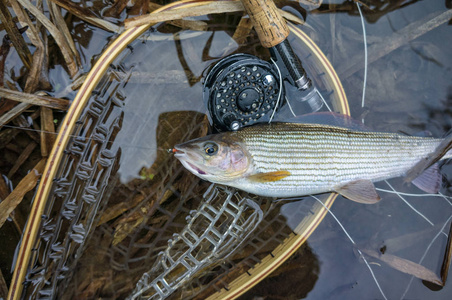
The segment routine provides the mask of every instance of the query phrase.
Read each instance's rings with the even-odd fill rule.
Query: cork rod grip
[[[269,48],[278,44],[285,40],[289,34],[288,26],[277,10],[276,6],[272,0],[242,0],[242,3],[251,20],[258,35],[261,43],[264,47]]]

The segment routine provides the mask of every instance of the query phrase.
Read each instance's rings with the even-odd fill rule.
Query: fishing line
[[[393,188],[387,180],[385,180],[386,184],[388,184],[388,185],[407,205],[415,212],[427,221],[430,225],[434,226],[434,222],[433,224],[429,219],[416,209],[401,195]]]
[[[331,109],[322,95],[317,89],[316,91],[317,93],[322,100],[325,105],[330,112],[332,112],[332,111]]]
[[[364,49],[364,56],[365,60],[364,65],[365,63],[364,70],[364,78],[362,96],[362,108],[364,108],[365,102],[366,85],[367,79],[368,56],[367,47],[367,41],[365,25],[364,20],[360,6],[358,2],[356,2],[357,7],[360,15],[362,26],[363,33]],[[364,118],[362,118],[362,122],[364,125]]]
[[[285,97],[286,101],[291,112],[294,117],[296,117],[296,115],[293,110],[290,103],[288,98],[287,97],[286,95]]]
[[[442,198],[446,200],[448,204],[452,206],[452,204],[450,200],[452,199],[452,197],[447,196],[443,194],[440,192],[439,193],[439,194]]]
[[[450,221],[452,218],[452,214],[446,221],[443,226],[438,233],[437,233],[428,246],[423,255],[418,263],[420,266],[423,261],[431,247],[436,240],[440,235],[442,233],[444,233],[448,238],[448,235],[447,234],[443,232],[446,226]],[[412,276],[409,282],[405,291],[401,297],[400,300],[405,299],[405,296],[409,290],[411,286],[414,276]]]
[[[280,87],[279,89],[278,98],[275,106],[273,110],[272,114],[268,123],[272,123],[271,122],[273,118],[280,101],[283,85],[282,78],[280,70],[275,61],[271,58],[272,63],[274,64],[278,72],[279,78],[280,79],[279,82]]]
[[[315,196],[313,195],[309,195],[313,198],[320,203],[335,220],[337,222],[352,244],[356,246],[356,243],[354,241],[343,225],[338,219],[332,211],[319,199]],[[374,281],[378,288],[384,299],[387,300],[387,298],[384,293],[372,269],[370,265],[365,257],[361,251],[356,247],[356,249],[368,268]],[[275,200],[276,202],[283,201],[293,201],[303,199],[301,198],[282,198],[284,199],[279,199]]]
[[[402,196],[419,197],[427,197],[425,196],[432,197],[436,197],[444,199],[451,207],[452,205],[451,201],[452,197],[448,196],[445,195],[439,192],[438,194],[420,194],[408,193],[400,192],[392,190],[383,189],[379,188],[376,188],[377,191],[386,192],[386,193],[404,195]]]
[[[438,194],[421,194],[407,193],[384,189],[380,188],[376,188],[377,191],[380,191],[393,194],[399,194],[404,196],[421,197],[429,196],[434,197],[445,198],[446,200],[448,199],[452,199],[452,197],[447,196],[440,193]],[[451,205],[452,205],[449,201],[447,202]]]
[[[59,134],[57,132],[53,132],[42,130],[33,129],[24,127],[9,125],[2,125],[1,127],[24,130],[25,131],[29,131],[38,133],[42,133],[51,134],[55,136]],[[160,147],[149,147],[134,145],[128,144],[124,143],[126,144],[118,144],[119,147],[126,148],[133,148],[147,150],[158,150],[163,151],[161,150],[167,151],[168,149]],[[95,139],[103,143],[106,143],[111,144],[115,142],[104,140]],[[81,136],[68,134],[69,137],[74,138],[82,138]],[[82,139],[88,139],[88,141],[92,141],[94,139],[91,137],[87,138],[85,137]]]
[[[352,243],[352,244],[356,246],[356,244],[352,238],[346,230],[342,224],[335,215],[321,200],[316,197],[312,195],[310,196],[313,198],[321,204],[336,221],[349,239]],[[371,275],[372,275],[373,279],[377,286],[384,299],[387,300],[387,298],[384,293],[370,265],[365,257],[359,248],[355,247],[363,260],[370,271]]]
[[[403,196],[421,197],[429,196],[440,197],[446,200],[450,206],[452,204],[450,201],[451,197],[446,196],[440,193],[438,194],[416,194],[402,193],[397,191],[391,186],[387,180],[384,180],[392,190],[376,189],[384,192],[397,194],[410,208],[427,221],[430,225],[434,226],[434,224],[424,215],[412,206]],[[356,3],[358,10],[360,15],[363,33],[364,51],[364,60],[365,60],[363,85],[362,96],[362,109],[365,105],[365,98],[367,78],[368,68],[368,60],[367,41],[366,30],[363,16],[360,7],[359,3]],[[451,220],[452,216],[450,216],[441,229],[433,239],[427,248],[419,262],[421,264],[434,242],[442,233],[447,236],[443,231],[448,222]],[[404,299],[410,288],[413,280],[415,276],[412,276],[405,290],[400,299]],[[364,123],[364,118],[362,118],[362,123]]]

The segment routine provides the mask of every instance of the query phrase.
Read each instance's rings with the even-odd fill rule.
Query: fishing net
[[[309,280],[294,292],[300,298],[305,296],[332,299],[377,297],[404,298],[417,293],[423,286],[409,275],[403,278],[400,286],[406,287],[406,293],[392,283],[400,280],[400,273],[380,262],[382,254],[392,254],[423,264],[436,271],[439,267],[447,237],[447,225],[450,221],[451,203],[447,196],[422,194],[399,179],[377,184],[385,202],[372,206],[357,205],[344,199],[336,202],[333,212],[353,239],[351,244],[331,216],[320,225],[323,215],[318,214],[335,200],[329,195],[277,202],[202,181],[183,168],[169,151],[177,143],[206,135],[210,130],[202,95],[201,77],[210,64],[231,53],[249,53],[268,60],[268,53],[258,45],[258,39],[252,34],[238,45],[230,38],[242,14],[229,14],[225,16],[209,16],[209,32],[178,30],[167,26],[156,26],[144,33],[119,54],[96,86],[76,123],[53,180],[42,219],[38,239],[33,248],[32,262],[26,278],[24,297],[71,299],[105,298],[198,299],[227,296],[236,297],[273,271],[301,245],[318,225],[319,233],[312,236],[310,243],[299,250],[309,262],[295,255],[292,262],[310,268],[306,273],[286,265],[283,272],[273,272],[271,280],[279,283]],[[325,101],[324,110],[349,113],[341,91],[331,80],[331,75],[321,62],[313,60],[312,47],[292,32],[290,41]],[[353,115],[362,117],[361,98],[350,87],[362,85],[364,79],[339,63],[347,59],[331,50],[341,75],[348,74],[346,85],[352,96]],[[371,113],[364,120],[376,130],[395,131],[378,125],[380,119],[372,116],[372,111],[389,111],[400,109],[388,100],[380,106],[367,104]],[[269,290],[268,280],[255,289],[255,296],[281,295],[281,290]],[[307,28],[316,43],[322,44],[324,38]],[[371,86],[368,80],[368,91],[384,90],[381,85]],[[361,262],[364,256],[370,262],[372,273]],[[334,269],[334,259],[345,264]],[[404,123],[400,118],[392,117],[395,122]],[[321,19],[315,25],[322,29]],[[285,276],[296,274],[290,281]]]
[[[229,29],[222,27],[206,33],[185,31],[169,34],[160,33],[168,28],[164,26],[146,31],[124,50],[109,67],[94,90],[77,121],[53,180],[42,218],[38,239],[34,246],[33,262],[26,279],[25,297],[69,299],[103,297],[117,299],[132,298],[168,299],[177,298],[205,298],[212,294],[230,291],[230,284],[242,276],[238,286],[249,281],[259,263],[266,268],[273,265],[272,258],[278,257],[279,264],[288,257],[287,247],[292,253],[302,244],[324,216],[323,207],[315,201],[301,203],[304,209],[295,210],[290,214],[281,214],[283,204],[232,189],[207,183],[188,172],[168,150],[178,143],[206,135],[210,129],[202,96],[201,78],[204,71],[216,59],[234,52],[249,53],[268,60],[268,53],[261,48],[258,39],[252,34],[239,47],[227,36]],[[338,111],[347,107],[328,73],[314,61],[321,59],[295,34],[291,39],[295,48],[305,57],[305,65],[309,73],[323,73],[317,83],[327,107],[336,107]],[[241,19],[232,15],[230,20],[213,20],[214,24],[234,24]],[[199,49],[199,44],[208,46],[209,59]],[[330,206],[335,197],[326,195],[322,201]]]

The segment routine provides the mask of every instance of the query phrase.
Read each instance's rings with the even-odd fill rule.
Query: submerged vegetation
[[[239,0],[221,1],[208,1],[199,7],[149,14],[164,5],[175,1],[155,0],[81,0],[77,1],[63,0],[0,0],[0,123],[0,238],[2,245],[0,252],[0,298],[6,298],[12,272],[11,268],[15,249],[19,241],[29,214],[33,196],[67,110],[89,71],[104,48],[122,32],[132,27],[150,23],[159,23],[155,29],[161,32],[177,34],[180,30],[206,31],[222,25],[224,14],[229,13],[232,17],[226,20],[233,26],[232,39],[239,45],[246,42],[252,31],[252,26],[247,18],[242,18],[242,6]],[[417,38],[445,24],[452,24],[451,1],[445,1],[447,11],[432,13],[404,27],[385,37],[369,34],[368,64],[376,62],[390,53],[408,45],[437,66],[442,66],[441,51],[425,43],[415,43]],[[415,4],[419,1],[381,1],[377,0],[345,1],[340,4],[330,4],[311,0],[289,1],[275,1],[278,7],[284,8],[283,16],[295,23],[302,24],[309,14],[330,15],[333,20],[337,14],[343,13],[359,17],[358,2],[367,23],[374,23],[392,12]],[[350,55],[349,43],[355,46],[363,41],[361,36],[345,28],[343,32],[336,32],[339,41],[330,58],[337,61],[338,74],[352,85],[361,86],[363,79],[355,74],[363,69],[365,55],[363,51]],[[135,195],[131,203],[117,203],[105,209],[99,224],[110,222],[117,228],[112,244],[117,245],[143,220],[142,215],[133,210],[143,198],[146,190]],[[398,270],[438,284],[444,284],[451,259],[451,239],[449,234],[443,268],[440,273],[421,268],[411,261],[368,249],[361,248],[368,257],[379,259]],[[271,275],[276,278],[273,283],[267,280],[256,288],[256,295],[282,295],[277,285],[284,285],[284,279],[292,275],[301,281],[307,278],[314,285],[319,264],[302,262],[296,264],[288,262]],[[183,51],[179,48],[180,60],[185,72],[154,74],[142,74],[144,79],[170,85],[173,81],[185,81],[192,85],[201,80],[201,76],[190,69],[184,57]],[[406,74],[399,74],[396,66],[389,65],[388,69],[394,68],[394,80],[379,78],[379,87],[406,83]],[[152,181],[159,178],[154,169],[143,169],[139,175],[143,181]],[[419,107],[396,103],[391,109],[415,114]],[[81,283],[87,286],[86,295],[92,296],[105,281],[100,280],[93,283]],[[313,255],[307,246],[301,249],[291,260],[298,263],[301,254]],[[196,117],[202,127],[197,128],[199,135],[207,132],[206,118]],[[294,290],[290,296],[296,298],[305,297],[308,292],[302,288]],[[203,51],[203,59],[209,60],[209,43],[195,50]],[[391,115],[394,111],[383,111],[386,106],[372,103],[367,106]],[[158,141],[163,148],[171,148],[178,141],[173,137],[174,141]],[[430,110],[432,118],[445,111],[439,107]],[[403,89],[394,88],[394,97],[402,97]],[[180,189],[188,189],[189,182],[180,181]],[[354,109],[358,115],[365,116],[365,109]],[[452,97],[443,100],[449,110]],[[317,30],[334,31],[334,25],[330,29],[325,26]],[[121,192],[128,193],[133,187],[133,183]],[[305,266],[315,270],[305,274]],[[410,63],[402,60],[398,64],[402,65]],[[141,209],[153,209],[150,205]],[[130,213],[119,218],[126,211]],[[383,103],[392,99],[382,99]]]

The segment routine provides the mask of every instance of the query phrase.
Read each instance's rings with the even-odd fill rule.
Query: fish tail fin
[[[452,157],[452,134],[449,134],[437,147],[429,156],[424,159],[422,159],[411,168],[406,174],[405,181],[408,182],[413,182],[417,178],[440,160],[450,158]],[[431,175],[431,172],[426,173]]]

